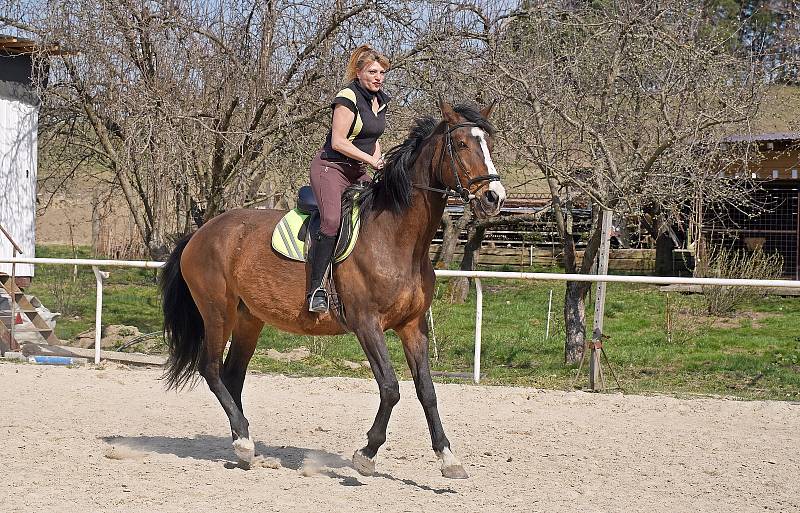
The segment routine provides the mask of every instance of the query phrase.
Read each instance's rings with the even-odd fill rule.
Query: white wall
[[[27,257],[35,257],[35,232],[37,148],[38,104],[27,91],[22,91],[23,85],[0,81],[0,222],[15,240]],[[0,256],[12,256],[13,248],[4,235],[0,234]],[[20,263],[16,268],[16,276],[34,276],[33,265]],[[0,264],[0,273],[11,274],[11,264]]]

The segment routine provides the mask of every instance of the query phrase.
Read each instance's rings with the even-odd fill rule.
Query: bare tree
[[[388,5],[372,0],[281,0],[262,3],[231,0],[210,3],[193,0],[68,0],[56,4],[32,0],[21,0],[1,20],[46,41],[56,41],[71,51],[52,62],[49,86],[43,89],[43,130],[61,145],[50,161],[68,161],[67,170],[79,163],[105,170],[127,203],[140,236],[154,257],[163,256],[170,234],[188,231],[194,218],[208,219],[229,208],[250,204],[265,192],[273,202],[284,197],[306,178],[307,165],[324,136],[329,116],[329,100],[342,84],[342,73],[349,51],[360,42],[372,41],[395,60],[399,97],[393,114],[401,124],[406,111],[419,111],[425,96],[418,93],[419,76],[433,76],[436,70],[453,69],[469,47],[469,41],[483,37],[469,29],[482,14],[479,8],[467,3],[457,6],[438,1],[406,1]],[[444,73],[434,80],[443,88],[448,74]],[[442,52],[441,48],[459,48],[459,52]]]
[[[637,2],[622,0],[602,4],[526,2],[507,25],[494,49],[498,80],[494,83],[498,94],[506,98],[503,123],[516,157],[528,162],[550,189],[566,273],[590,273],[600,244],[599,212],[607,208],[619,215],[654,213],[664,223],[680,219],[687,201],[701,195],[706,201],[747,202],[748,181],[718,174],[728,166],[741,165],[740,155],[720,150],[721,135],[731,130],[745,130],[758,105],[760,90],[751,63],[726,51],[726,43],[706,30],[700,2],[678,0]],[[569,282],[566,289],[564,313],[566,329],[565,362],[579,361],[585,346],[585,300],[590,284]],[[577,259],[576,242],[569,225],[570,202],[579,199],[594,207],[594,225],[581,262]]]
[[[296,129],[313,127],[323,108],[312,94],[335,89],[334,59],[330,59],[334,36],[372,4],[368,0],[354,1],[348,6],[291,2],[246,3],[235,0],[213,3],[188,1],[170,2],[78,0],[36,6],[26,28],[46,41],[57,41],[75,53],[61,55],[51,68],[49,85],[43,92],[45,117],[51,122],[43,127],[71,149],[63,155],[73,160],[90,160],[110,171],[129,207],[140,236],[154,257],[163,256],[167,234],[186,230],[192,207],[203,209],[205,220],[255,195],[265,180],[280,181],[293,166],[277,156],[292,155],[315,131]],[[184,216],[169,215],[178,208]]]

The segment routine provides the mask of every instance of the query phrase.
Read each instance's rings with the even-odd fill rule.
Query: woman
[[[321,227],[310,248],[311,278],[308,291],[309,312],[326,312],[328,308],[327,294],[323,286],[323,279],[331,260],[341,219],[341,199],[343,191],[350,185],[371,180],[365,164],[379,171],[384,165],[378,138],[384,133],[386,108],[389,98],[382,90],[385,74],[390,65],[388,59],[368,45],[362,45],[357,48],[350,57],[346,73],[347,86],[338,93],[332,103],[332,126],[323,147],[311,164],[310,181],[321,213]]]

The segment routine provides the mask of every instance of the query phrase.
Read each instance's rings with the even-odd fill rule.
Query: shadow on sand
[[[245,469],[240,463],[231,461],[232,451],[230,438],[210,435],[197,435],[192,438],[157,436],[143,436],[129,437],[113,436],[99,437],[106,443],[113,446],[120,446],[136,451],[174,455],[180,458],[188,458],[218,462],[223,462],[227,469]],[[256,453],[265,457],[278,459],[282,467],[295,470],[300,469],[306,459],[310,459],[323,468],[320,474],[340,481],[342,486],[361,486],[366,484],[356,477],[341,474],[334,469],[353,468],[351,461],[340,455],[321,450],[286,446],[269,446],[256,441]],[[455,493],[450,487],[439,489],[419,484],[409,479],[400,479],[384,473],[376,473],[374,477],[384,478],[438,494]]]

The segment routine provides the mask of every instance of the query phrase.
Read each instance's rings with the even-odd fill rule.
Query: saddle
[[[305,262],[310,245],[311,237],[319,231],[320,223],[320,215],[316,199],[310,186],[302,186],[298,192],[297,207],[287,212],[274,229],[271,242],[272,248],[280,254],[290,259]],[[338,263],[346,259],[351,253],[356,243],[360,227],[359,209],[357,199],[358,192],[354,192],[357,198],[352,201],[343,201],[342,208],[342,219],[333,258],[334,263]]]

